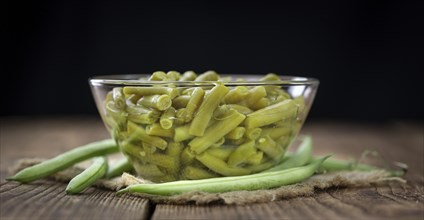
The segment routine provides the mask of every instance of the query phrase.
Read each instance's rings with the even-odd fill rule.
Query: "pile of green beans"
[[[203,175],[202,179],[194,180],[184,180],[155,184],[145,184],[131,185],[116,194],[131,192],[145,193],[159,195],[172,195],[192,191],[216,192],[214,193],[243,190],[249,190],[268,189],[290,184],[298,183],[310,177],[316,172],[328,172],[346,170],[368,171],[383,170],[377,167],[352,161],[328,159],[329,156],[318,158],[313,156],[312,151],[312,138],[309,136],[300,137],[301,142],[296,152],[285,155],[280,164],[273,167],[254,174],[238,176],[219,177],[203,170],[197,166],[187,166],[184,172],[194,173],[197,175]],[[70,180],[66,188],[66,193],[71,194],[76,194],[81,192],[98,180],[104,178],[110,178],[122,175],[125,172],[130,172],[134,169],[128,158],[124,158],[109,168],[106,157],[109,154],[117,152],[118,148],[113,140],[104,140],[87,144],[73,149],[43,162],[24,169],[20,171],[12,177],[6,179],[26,183],[46,177],[76,164],[77,163],[91,158],[93,162],[88,168]],[[403,170],[384,170],[391,176],[403,176],[407,170],[407,166],[403,163],[402,166],[396,165]],[[175,151],[168,152],[173,156],[175,152],[181,152],[181,149],[177,147],[167,147]],[[225,165],[218,164],[218,168]],[[200,160],[208,160],[204,158]],[[219,150],[217,152],[223,152]]]
[[[288,147],[298,132],[304,119],[305,104],[302,96],[292,97],[279,85],[280,79],[276,74],[268,74],[261,78],[257,84],[253,85],[237,78],[239,84],[230,86],[228,77],[222,77],[213,70],[198,74],[192,71],[181,73],[174,71],[165,72],[156,71],[146,79],[142,79],[144,84],[115,87],[108,92],[104,100],[104,109],[102,117],[112,132],[121,150],[128,158],[140,176],[154,182],[166,182],[178,180],[192,180],[228,176],[237,176],[257,173],[270,168],[280,163]]]

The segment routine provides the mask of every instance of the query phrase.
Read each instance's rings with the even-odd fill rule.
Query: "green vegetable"
[[[129,171],[133,170],[133,167],[129,160],[125,157],[124,158],[120,160],[113,165],[114,166],[109,166],[108,169],[106,176],[108,179],[122,175],[122,173],[127,172],[131,172]]]
[[[225,86],[221,85],[217,85],[212,89],[210,90],[208,94],[206,94],[204,99],[198,110],[197,114],[194,118],[192,122],[190,127],[189,132],[190,135],[199,136],[203,136],[208,124],[212,117],[213,112],[215,109],[219,104],[224,96],[228,93],[229,89]]]
[[[295,103],[291,100],[285,100],[283,101],[278,103],[256,111],[249,114],[247,116],[245,123],[247,129],[252,128],[259,127],[271,124],[279,121],[285,118],[290,118],[290,117],[293,113],[297,111],[297,108]]]
[[[288,159],[284,161],[280,164],[272,168],[265,171],[263,172],[269,172],[281,170],[302,166],[308,163],[312,158],[312,139],[310,136],[306,136],[302,138],[302,142],[299,147],[297,151],[294,155],[291,155]]]
[[[57,172],[65,169],[77,163],[96,156],[100,156],[113,153],[120,151],[119,150],[114,140],[109,139],[107,140],[99,141],[87,144],[73,149],[57,156],[51,159],[47,160],[35,165],[24,169],[19,172],[13,176],[6,179],[8,180],[12,180],[24,183],[26,183],[49,176]]]
[[[327,156],[302,167],[298,167],[285,170],[234,177],[225,177],[197,180],[186,180],[166,183],[154,184],[143,184],[131,185],[124,189],[118,191],[117,195],[130,192],[143,193],[158,195],[173,195],[193,191],[200,191],[212,193],[228,192],[229,191],[250,190],[268,189],[300,182],[312,176],[319,168],[323,161],[324,161],[329,157]]]
[[[106,95],[103,104],[106,110],[102,117],[111,130],[123,153],[130,158],[133,164],[148,165],[154,165],[152,176],[140,169],[136,169],[137,173],[144,178],[156,182],[164,180],[189,178],[194,179],[193,173],[199,173],[208,168],[211,175],[222,176],[241,175],[262,171],[278,164],[284,156],[286,149],[298,132],[304,118],[304,100],[302,96],[291,97],[279,83],[283,81],[276,74],[270,74],[264,77],[257,83],[251,83],[241,79],[236,79],[237,84],[232,84],[233,80],[229,77],[220,77],[215,71],[208,71],[200,74],[190,71],[181,74],[175,71],[164,72],[156,71],[151,76],[140,79],[142,84],[136,84],[111,89]],[[169,145],[179,143],[175,151],[168,151]],[[203,175],[194,175],[200,178],[210,176],[207,172]]]
[[[71,180],[68,184],[65,191],[69,194],[76,194],[81,192],[85,189],[90,186],[97,180],[101,178],[106,174],[107,170],[107,159],[104,157],[95,157],[92,164],[86,169],[84,171],[73,178]]]
[[[239,113],[235,110],[231,110],[231,111],[224,119],[215,121],[209,128],[207,128],[205,133],[203,136],[194,138],[193,140],[188,143],[190,147],[196,154],[200,154],[213,144],[218,141],[236,127],[245,119],[244,115]],[[191,126],[190,129],[191,131]]]

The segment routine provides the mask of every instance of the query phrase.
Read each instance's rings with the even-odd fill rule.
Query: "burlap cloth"
[[[196,204],[201,205],[214,203],[223,204],[233,204],[242,205],[252,203],[256,203],[273,201],[302,196],[310,196],[318,191],[336,187],[341,188],[345,188],[364,187],[377,184],[382,185],[387,184],[388,181],[395,181],[406,182],[401,178],[393,178],[389,177],[387,172],[381,171],[366,172],[352,171],[343,171],[339,172],[334,172],[323,174],[317,174],[306,180],[300,183],[267,190],[245,191],[239,191],[220,193],[207,193],[198,191],[171,196],[157,196],[138,193],[133,195],[148,199],[155,203],[180,204]],[[123,188],[129,185],[148,182],[129,174],[125,173],[120,177],[108,180],[102,179],[97,181],[94,186],[115,191]],[[57,181],[67,182],[82,171],[85,168],[77,165],[55,174],[49,177]],[[14,173],[22,169],[41,162],[44,159],[20,159],[10,171]]]

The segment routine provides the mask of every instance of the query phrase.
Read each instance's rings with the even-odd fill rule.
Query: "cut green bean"
[[[212,117],[213,113],[215,109],[219,104],[224,96],[226,95],[229,90],[228,88],[222,85],[217,85],[209,91],[206,95],[197,112],[197,113],[192,121],[189,132],[189,134],[196,136],[203,136],[205,132],[207,126]]]
[[[82,172],[70,180],[65,190],[67,194],[76,194],[81,192],[91,185],[96,181],[101,178],[106,174],[108,168],[107,163],[107,159],[104,157],[95,157],[93,160],[92,164],[86,169]]]
[[[143,174],[144,177],[153,178],[164,176],[167,175],[159,169],[157,165],[151,164],[142,164],[138,162],[133,162],[134,168],[138,174]]]
[[[256,153],[255,144],[255,142],[254,141],[250,141],[248,142],[243,144],[237,147],[231,154],[228,159],[228,165],[231,166],[237,166],[246,161],[247,161],[247,159]]]
[[[268,135],[270,137],[275,140],[276,140],[282,137],[283,136],[289,136],[292,131],[292,128],[288,126],[284,127],[277,127],[263,128],[261,134],[264,136]]]
[[[195,80],[197,76],[195,72],[193,71],[187,71],[183,73],[179,80],[180,81],[191,81]]]
[[[83,161],[92,157],[104,155],[118,152],[119,150],[114,140],[108,139],[107,140],[99,141],[87,144],[73,149],[57,156],[53,158],[42,162],[33,166],[23,169],[13,176],[6,179],[11,180],[26,183],[49,176],[57,172],[65,169],[79,162]]]
[[[261,173],[243,176],[229,177],[223,177],[200,180],[188,180],[157,184],[140,184],[128,186],[128,187],[117,192],[117,195],[134,192],[139,193],[144,193],[158,195],[172,195],[195,191],[200,191],[212,193],[219,193],[231,191],[249,190],[250,191],[262,189],[269,189],[281,186],[298,183],[312,176],[318,169],[324,160],[329,157],[325,157],[321,159],[314,161],[308,165],[301,167],[293,168],[285,170],[266,173]]]
[[[181,95],[177,97],[172,100],[172,106],[176,109],[185,108],[187,105],[191,97],[190,95]]]
[[[236,127],[236,128],[229,132],[225,137],[226,138],[230,139],[235,140],[239,139],[243,137],[246,131],[247,130],[243,127]]]
[[[187,122],[191,121],[193,119],[195,111],[199,108],[203,100],[204,95],[205,93],[203,89],[199,87],[198,87],[194,89],[191,95],[191,97],[186,106],[186,107],[182,116],[184,121]]]
[[[242,114],[247,115],[253,112],[253,110],[243,105],[235,104],[227,104],[227,106],[238,111],[238,112]]]
[[[283,119],[291,117],[293,114],[293,112],[297,111],[297,105],[291,100],[285,100],[281,102],[256,111],[251,113],[247,115],[247,117],[245,121],[245,124],[248,129],[251,128],[260,127],[274,123]]]
[[[153,108],[158,110],[163,111],[171,107],[172,103],[171,99],[169,95],[152,95],[148,96],[145,96],[140,99],[137,103],[137,105],[141,105],[147,107]]]
[[[240,102],[244,100],[249,93],[249,89],[245,86],[236,86],[236,87],[228,92],[224,98],[224,102],[227,104],[235,104]]]
[[[254,140],[258,139],[261,135],[262,129],[260,128],[254,128],[250,129],[246,129],[245,135],[248,139],[253,140]]]
[[[146,133],[149,135],[157,136],[162,137],[166,137],[173,138],[174,136],[174,130],[170,129],[166,129],[162,128],[162,126],[158,123],[153,123],[155,124],[147,125],[146,128]]]
[[[229,114],[223,119],[214,123],[208,128],[203,136],[192,139],[188,144],[190,146],[191,150],[198,154],[202,153],[204,151],[212,145],[218,141],[236,127],[247,117],[243,115],[232,109]],[[190,130],[194,126],[190,125]]]
[[[275,160],[276,161],[280,161],[284,155],[285,151],[282,147],[283,146],[278,145],[275,141],[268,136],[264,136],[257,141],[258,143],[256,147],[261,150],[269,157]]]
[[[205,179],[218,177],[220,175],[215,174],[203,169],[196,167],[192,166],[188,166],[183,170],[182,174],[185,178],[186,179],[192,180]]]
[[[178,127],[175,128],[174,139],[175,142],[180,142],[193,138],[194,136],[189,134],[190,124],[188,124]]]
[[[162,128],[165,129],[171,129],[173,125],[173,123],[175,119],[176,110],[174,108],[170,107],[160,116],[160,118],[159,122]]]
[[[235,149],[234,147],[219,147],[215,148],[209,148],[206,152],[211,155],[224,161],[228,161],[227,160],[231,154]]]
[[[237,176],[250,174],[250,172],[248,169],[239,167],[234,167],[230,166],[224,161],[211,155],[206,152],[196,156],[196,159],[211,170],[215,172],[224,176]]]
[[[156,71],[154,72],[153,72],[148,80],[151,81],[165,81],[167,78],[167,74],[165,72],[161,71]]]
[[[121,175],[125,172],[130,172],[133,168],[133,167],[129,160],[125,157],[120,160],[116,162],[113,166],[109,166],[108,169],[106,176],[108,179],[116,177]]]
[[[271,101],[267,98],[263,97],[265,98],[260,98],[258,101],[254,102],[253,103],[249,105],[251,109],[256,110],[257,110],[268,107],[271,103]]]
[[[168,143],[163,139],[159,137],[155,136],[148,135],[146,131],[143,127],[139,126],[136,124],[130,121],[128,121],[128,130],[131,134],[130,139],[136,139],[140,140],[144,142],[160,149],[166,149]]]
[[[214,71],[208,71],[206,72],[205,72],[201,74],[196,77],[195,81],[218,81],[219,77],[219,75]]]
[[[247,105],[251,108],[261,99],[265,97],[267,94],[265,89],[264,86],[256,86],[249,90],[249,93],[246,98]]]
[[[123,110],[125,107],[126,103],[125,96],[124,96],[122,87],[116,87],[112,89],[113,93],[113,100],[117,109]]]
[[[257,165],[261,164],[263,157],[263,152],[261,151],[257,151],[257,152],[246,159],[246,163],[253,165]]]
[[[168,87],[139,87],[131,86],[127,86],[123,88],[123,92],[128,95],[131,94],[136,94],[142,96],[147,96],[164,94],[169,95],[169,96],[171,99],[175,98],[178,94],[178,90],[174,88]]]
[[[169,71],[166,73],[167,81],[178,81],[181,76],[181,74],[177,71]]]

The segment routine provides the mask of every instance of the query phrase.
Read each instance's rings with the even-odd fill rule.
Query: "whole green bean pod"
[[[91,185],[96,181],[101,178],[106,174],[108,168],[107,163],[107,159],[104,157],[95,157],[93,160],[92,164],[86,169],[82,172],[70,180],[65,190],[67,194],[76,194],[81,192]]]
[[[144,193],[158,195],[172,195],[195,191],[200,191],[212,193],[218,193],[232,191],[250,190],[249,191],[264,189],[269,189],[281,186],[298,183],[312,176],[318,169],[324,160],[325,160],[329,157],[325,157],[315,161],[305,166],[293,168],[285,170],[266,173],[260,173],[242,176],[228,177],[223,177],[199,180],[188,180],[165,183],[157,184],[138,184],[129,186],[126,188],[118,191],[117,195],[134,192],[139,193]]]
[[[12,177],[8,177],[7,180],[12,180],[24,183],[30,182],[39,179],[43,178],[65,169],[77,163],[85,160],[92,157],[104,155],[118,152],[119,150],[114,140],[110,139],[106,139],[108,140],[99,141],[91,143],[78,147],[66,152],[59,155],[53,158],[42,162],[33,166],[24,169],[20,171]]]

